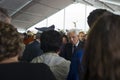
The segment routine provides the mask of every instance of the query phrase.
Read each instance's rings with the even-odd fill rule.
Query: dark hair
[[[65,38],[68,43],[69,41],[68,36],[64,34],[63,36],[62,34],[62,38]]]
[[[97,20],[97,18],[105,12],[107,12],[107,10],[105,9],[96,9],[92,11],[87,18],[87,21],[90,28],[91,28],[93,23]]]
[[[36,39],[40,39],[42,33],[37,32],[36,35]]]
[[[0,23],[0,61],[1,61],[7,58],[13,57],[17,55],[22,51],[23,47],[23,37],[22,39],[21,35],[13,25],[7,23],[1,22]]]
[[[47,52],[55,52],[59,51],[60,48],[62,43],[62,38],[60,33],[54,30],[50,30],[48,31],[44,31],[41,35],[41,39],[40,37],[41,43],[41,48],[45,54],[46,51]]]
[[[85,68],[86,66],[85,71],[84,80],[120,80],[120,16],[112,14],[110,15],[106,15],[104,14],[96,23],[92,28],[91,30],[90,28],[90,34],[89,32],[86,44],[85,51],[83,59],[83,64]]]

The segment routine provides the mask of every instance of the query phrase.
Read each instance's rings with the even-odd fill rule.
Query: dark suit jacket
[[[73,55],[72,51],[72,47],[73,47],[72,43],[67,43],[64,48],[62,52],[61,51],[60,56],[65,58],[66,59],[71,61],[72,55]],[[83,45],[80,41],[76,49],[76,52],[80,50],[82,47],[83,49]]]
[[[36,41],[34,41],[31,43],[27,45],[26,45],[25,49],[23,53],[23,55],[21,59],[21,61],[25,61],[29,62],[34,58],[41,55],[43,52],[40,47],[40,43],[39,42],[35,40]]]

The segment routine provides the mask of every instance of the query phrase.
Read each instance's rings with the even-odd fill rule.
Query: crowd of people
[[[9,80],[7,79],[15,80],[19,79],[26,80],[24,79],[35,80],[119,80],[120,78],[120,63],[119,65],[120,59],[120,51],[119,46],[120,48],[120,41],[119,43],[120,37],[120,15],[115,14],[105,9],[96,9],[91,12],[87,18],[87,21],[90,28],[87,34],[82,31],[79,31],[75,29],[72,29],[67,32],[67,34],[62,34],[58,31],[54,30],[55,25],[53,25],[49,27],[45,27],[38,29],[38,33],[35,35],[29,31],[28,32],[23,34],[19,33],[15,27],[11,22],[11,18],[8,14],[7,10],[3,8],[0,8],[0,79],[3,80]]]

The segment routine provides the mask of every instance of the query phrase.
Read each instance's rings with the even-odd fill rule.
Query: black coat
[[[0,80],[56,80],[55,77],[48,66],[46,64],[40,63],[21,63],[17,62],[19,63],[12,63],[0,64]]]
[[[73,47],[72,43],[67,43],[64,47],[63,51],[60,53],[60,56],[65,58],[66,59],[71,61],[71,60],[73,53],[72,49]],[[83,48],[83,45],[80,41],[77,47],[75,52],[76,52],[82,48]]]
[[[20,60],[20,61],[24,61],[28,62],[32,61],[32,59],[36,57],[41,55],[43,52],[40,47],[40,43],[38,41],[34,40],[33,42],[25,46],[25,51],[24,49],[23,55]]]

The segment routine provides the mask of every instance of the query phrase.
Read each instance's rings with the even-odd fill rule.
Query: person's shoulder
[[[79,49],[76,53],[75,55],[78,56],[82,56],[84,53],[84,49]]]
[[[7,76],[11,79],[13,79],[13,76],[8,75],[10,74],[15,75],[14,78],[14,80],[20,76],[21,76],[21,79],[24,79],[26,76],[26,79],[34,80],[32,79],[36,78],[34,79],[38,79],[42,80],[40,79],[45,80],[56,80],[54,76],[49,67],[50,66],[45,65],[47,64],[41,63],[31,63],[23,62],[20,62],[16,63],[12,63],[0,64],[0,71],[1,71],[0,75],[4,75],[5,72],[6,75],[4,76]]]
[[[42,63],[34,63],[24,62],[19,62],[18,64],[22,65],[20,64],[24,65],[28,65],[31,66],[29,65],[38,66],[48,66],[46,64]]]
[[[66,42],[65,47],[72,47],[72,43],[67,43]]]
[[[44,54],[41,55],[36,57],[32,59],[31,63],[42,63],[42,62],[44,59]]]
[[[79,53],[83,53],[84,51],[84,49],[80,49],[76,52]]]
[[[69,42],[67,43],[65,44],[67,45],[71,45],[73,44]]]
[[[48,70],[49,72],[49,66],[44,63],[32,63],[24,62],[20,62],[16,64],[13,65],[16,65],[17,68],[17,66],[25,69],[27,68],[28,69],[34,69],[34,71],[39,70],[39,71]]]
[[[14,66],[19,66],[23,67],[21,66],[28,67],[36,67],[36,69],[38,65],[38,69],[40,67],[48,67],[46,64],[42,63],[35,63],[23,62],[15,62],[13,63],[2,64],[0,65],[4,65],[5,67],[5,65]]]
[[[47,64],[43,63],[29,63],[32,65],[39,66],[44,68],[48,68],[49,66]]]
[[[46,64],[42,63],[35,63],[21,62],[16,62],[14,63],[10,63],[0,64],[0,68],[4,68],[3,69],[6,67],[12,68],[13,67],[17,69],[35,69],[33,68],[38,69],[42,69],[40,68],[44,69],[49,68]]]

